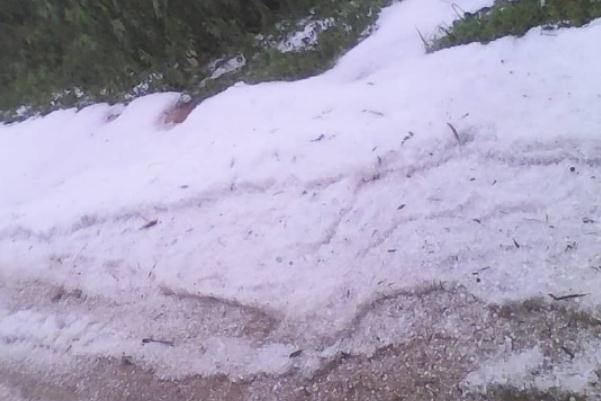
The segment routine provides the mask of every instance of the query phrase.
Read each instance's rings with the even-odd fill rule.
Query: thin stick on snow
[[[459,135],[458,132],[455,128],[451,123],[447,123],[447,124],[450,128],[452,130],[453,134],[459,145],[462,145],[462,143]]]
[[[465,14],[465,10],[462,8],[456,3],[452,3],[451,6],[451,7],[459,19],[463,19],[463,18]]]
[[[585,293],[575,294],[570,294],[562,296],[557,296],[553,294],[549,293],[548,295],[555,301],[559,301],[573,299],[584,297],[590,295]]]
[[[430,47],[427,41],[423,35],[417,27],[416,26],[416,30],[420,38],[423,43],[426,50],[428,52],[430,51]]]
[[[157,339],[151,338],[143,338],[142,340],[142,344],[156,343],[172,347],[174,346],[174,343],[171,341]]]

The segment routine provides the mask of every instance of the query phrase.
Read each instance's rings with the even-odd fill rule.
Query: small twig
[[[149,338],[143,338],[142,340],[142,344],[155,343],[161,344],[164,345],[171,347],[174,347],[174,343],[170,341],[157,339]]]
[[[148,229],[152,227],[157,225],[158,224],[158,220],[153,220],[151,221],[150,221],[139,229],[142,230]]]
[[[325,136],[326,135],[322,134],[321,135],[314,139],[309,142],[318,142],[322,141],[325,137]]]
[[[452,131],[454,136],[457,141],[459,145],[462,145],[462,143],[459,135],[457,130],[456,129],[451,123],[447,123],[447,124]]]
[[[513,242],[516,248],[518,248],[518,249],[522,247],[520,245],[515,238],[514,240],[513,238]]]
[[[423,35],[417,27],[416,26],[416,30],[420,38],[423,43],[426,50],[427,51],[429,52],[430,50],[430,46],[429,44]]]
[[[570,294],[562,296],[557,296],[553,294],[549,293],[548,295],[555,301],[559,301],[573,299],[584,297],[590,295],[587,293],[582,293]]]
[[[150,278],[152,275],[157,265],[156,261],[151,269],[148,274],[148,278]],[[141,271],[141,267],[138,262],[138,267]]]
[[[298,350],[294,352],[289,355],[290,358],[296,358],[300,356],[301,356],[301,355],[303,351],[302,350]]]
[[[380,117],[384,117],[385,115],[385,114],[379,111],[375,110],[367,109],[363,109],[362,111],[363,113],[367,113],[375,115]]]
[[[402,146],[415,135],[412,131],[409,131],[408,134],[403,139],[401,143],[401,147]]]
[[[476,271],[472,272],[472,275],[478,275],[483,272],[492,268],[490,266],[486,266],[486,267],[480,269]]]
[[[458,18],[463,19],[465,14],[465,10],[461,8],[458,4],[454,3],[452,3],[451,6],[453,10],[456,14]],[[460,14],[458,10],[462,11],[461,12]]]

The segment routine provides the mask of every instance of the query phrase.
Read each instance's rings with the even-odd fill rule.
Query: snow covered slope
[[[232,373],[283,372],[290,368],[289,354],[302,344],[325,354],[360,309],[376,297],[425,283],[455,281],[485,301],[496,302],[548,294],[587,293],[582,305],[596,309],[601,302],[601,96],[599,43],[601,20],[580,29],[564,29],[545,37],[536,28],[521,39],[505,38],[485,46],[474,44],[426,55],[416,30],[431,32],[455,15],[449,3],[432,0],[406,0],[383,11],[378,30],[322,76],[292,83],[240,84],[198,106],[181,126],[161,126],[161,114],[177,100],[178,94],[161,94],[140,98],[124,108],[99,104],[80,111],[68,110],[0,128],[0,340],[0,360],[35,364],[66,362],[79,355],[130,356],[166,376],[222,372]],[[465,10],[477,10],[483,1],[458,1]],[[243,335],[231,328],[242,318],[250,328]],[[157,338],[176,339],[167,353]],[[258,341],[256,332],[269,332],[270,341]],[[306,359],[309,369],[317,362]]]

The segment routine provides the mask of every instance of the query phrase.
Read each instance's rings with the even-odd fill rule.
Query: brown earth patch
[[[0,382],[22,397],[14,400],[77,401],[116,401],[176,400],[231,401],[243,400],[356,401],[579,401],[601,399],[598,384],[593,384],[582,394],[573,393],[557,388],[542,390],[518,386],[493,384],[482,390],[466,387],[464,380],[468,374],[499,353],[500,348],[510,346],[506,353],[517,352],[538,346],[547,358],[542,374],[551,372],[554,367],[572,358],[566,350],[576,353],[583,349],[582,339],[601,338],[601,325],[593,312],[580,309],[575,301],[561,302],[539,298],[499,305],[487,305],[460,287],[446,289],[441,286],[383,297],[362,310],[345,336],[351,337],[362,333],[362,326],[367,320],[399,310],[413,315],[409,337],[397,343],[379,347],[370,355],[341,352],[323,361],[321,368],[309,374],[296,367],[282,376],[254,375],[242,378],[219,375],[204,377],[197,376],[176,380],[163,380],[150,370],[145,370],[126,359],[81,359],[71,374],[63,375],[5,366],[0,368]],[[260,330],[254,334],[270,335]],[[303,359],[304,353],[295,359]]]

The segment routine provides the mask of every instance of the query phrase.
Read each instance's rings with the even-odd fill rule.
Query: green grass
[[[596,18],[601,17],[601,0],[547,0],[542,7],[540,0],[520,0],[510,1],[504,0],[496,2],[494,6],[472,14],[467,13],[461,18],[455,21],[451,27],[440,27],[442,35],[427,43],[428,50],[433,51],[474,42],[481,42],[486,43],[505,36],[522,36],[530,29],[537,26],[581,26]]]
[[[198,0],[183,2],[154,0],[155,7],[137,9],[131,1],[107,0],[90,3],[93,8],[105,3],[120,5],[120,9],[94,10],[88,14],[74,0],[64,0],[79,12],[68,14],[58,12],[57,0],[36,0],[32,3],[22,3],[18,0],[6,0],[15,7],[22,7],[26,4],[42,4],[39,10],[22,10],[21,15],[4,13],[0,4],[0,34],[5,28],[10,35],[0,36],[0,43],[10,48],[0,59],[7,68],[0,72],[0,121],[13,121],[67,107],[83,107],[96,102],[125,103],[138,96],[161,91],[187,92],[196,102],[220,92],[236,82],[243,81],[249,84],[272,80],[293,80],[317,74],[331,67],[338,57],[358,42],[363,34],[374,22],[381,8],[394,0],[305,0],[301,1],[261,0],[265,4],[277,3],[292,5],[257,22],[215,19],[206,20],[201,12],[194,21],[185,11],[168,13],[165,7],[180,4],[204,4]],[[273,45],[301,28],[309,15],[312,21],[331,19],[334,25],[319,32],[317,45],[296,52],[283,53]],[[205,67],[216,59],[229,59],[241,55],[248,61],[243,68],[211,80],[212,71]],[[223,37],[222,41],[208,40],[213,37]],[[22,105],[26,113],[17,112]],[[99,23],[110,17],[110,23]],[[23,21],[28,22],[27,30],[23,26]],[[302,9],[301,4],[312,5]],[[148,43],[160,43],[152,47]]]
[[[342,3],[335,13],[323,16],[329,18],[334,18],[336,22],[333,26],[321,32],[318,36],[318,41],[316,46],[297,52],[282,52],[274,48],[258,48],[254,50],[246,67],[233,73],[227,74],[215,80],[208,80],[205,87],[192,86],[183,91],[190,94],[197,102],[213,95],[240,81],[250,84],[276,80],[288,81],[310,77],[323,72],[330,68],[342,54],[355,45],[361,40],[361,36],[375,21],[380,9],[392,2],[388,0],[367,0],[359,1]]]

